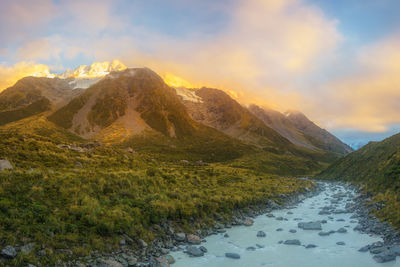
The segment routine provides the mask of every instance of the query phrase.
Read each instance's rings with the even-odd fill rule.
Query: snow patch
[[[181,96],[183,100],[189,101],[197,103],[202,103],[203,101],[201,97],[197,96],[194,89],[190,89],[182,87],[177,87],[179,88],[174,88],[176,91],[177,95]]]

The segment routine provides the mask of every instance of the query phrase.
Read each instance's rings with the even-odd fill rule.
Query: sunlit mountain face
[[[118,60],[114,60],[111,62],[106,61],[104,62],[95,62],[89,66],[87,65],[82,65],[72,70],[68,70],[56,77],[63,78],[96,78],[103,77],[113,71],[119,71],[123,70],[127,68],[123,63]]]

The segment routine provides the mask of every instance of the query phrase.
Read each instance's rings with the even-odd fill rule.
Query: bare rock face
[[[13,169],[13,168],[10,162],[6,159],[0,159],[0,170]]]

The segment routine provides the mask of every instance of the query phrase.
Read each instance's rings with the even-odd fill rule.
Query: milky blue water
[[[358,249],[373,242],[383,240],[378,236],[370,236],[352,230],[358,223],[350,223],[352,213],[342,214],[318,215],[321,207],[331,206],[332,195],[339,192],[346,192],[350,189],[339,186],[337,190],[328,188],[318,195],[307,199],[293,208],[273,211],[275,218],[270,218],[263,215],[257,217],[254,221],[254,225],[249,227],[239,226],[226,230],[229,237],[225,238],[224,233],[207,237],[206,242],[201,244],[209,250],[204,256],[196,258],[189,256],[181,251],[170,253],[177,260],[173,267],[211,267],[218,266],[241,267],[271,266],[276,267],[286,267],[290,266],[303,267],[317,266],[326,267],[358,267],[379,266],[383,267],[400,266],[400,256],[395,261],[386,263],[376,263],[369,252],[359,253]],[[348,233],[335,233],[328,236],[318,236],[319,230],[302,230],[297,227],[298,221],[294,218],[302,218],[302,222],[314,221],[326,219],[327,223],[322,225],[322,231],[336,230],[342,227],[347,229]],[[288,239],[297,239],[301,241],[302,245],[315,244],[316,248],[307,249],[303,246],[286,245],[277,243]],[[239,253],[241,259],[232,259],[224,257],[227,252]],[[346,196],[335,208],[344,209],[347,199]],[[245,249],[251,246],[256,247],[256,243],[265,247],[251,251]],[[259,230],[264,231],[267,236],[263,238],[256,236]],[[287,221],[279,221],[275,219],[280,216],[287,218]],[[345,242],[344,246],[336,245],[339,241]],[[297,233],[290,233],[289,229],[296,229]],[[283,228],[283,231],[277,232],[276,228]],[[344,218],[344,222],[336,220]],[[328,215],[334,218],[328,220]],[[294,214],[288,214],[289,210]]]

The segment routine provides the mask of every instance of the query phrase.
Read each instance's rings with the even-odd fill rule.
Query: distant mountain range
[[[200,139],[205,140],[212,138],[253,147],[276,153],[300,154],[305,153],[330,153],[337,157],[348,153],[353,150],[327,131],[317,126],[302,113],[294,111],[283,114],[274,110],[266,109],[253,105],[247,108],[236,101],[222,90],[204,87],[195,89],[181,87],[175,88],[168,86],[161,77],[148,68],[126,68],[121,62],[115,61],[111,63],[94,64],[90,66],[82,66],[59,75],[50,77],[27,77],[20,80],[13,86],[0,93],[0,125],[19,120],[42,113],[54,124],[86,139],[93,139],[108,143],[120,143],[140,137],[154,136],[185,141],[188,146],[190,140]]]

